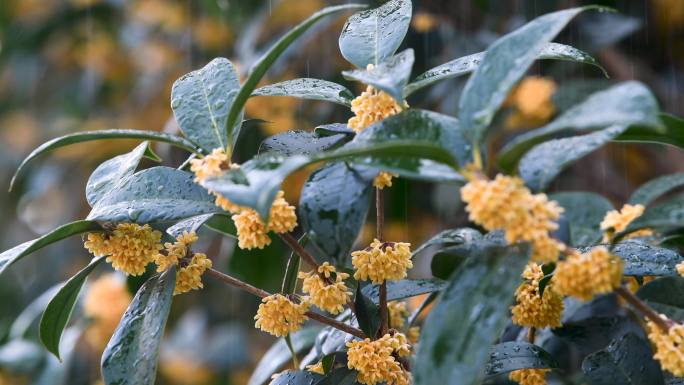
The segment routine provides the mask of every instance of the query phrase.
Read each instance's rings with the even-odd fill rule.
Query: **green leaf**
[[[492,347],[490,352],[489,361],[485,368],[486,376],[494,376],[521,369],[556,369],[559,365],[552,355],[540,347],[536,345],[520,341],[511,341],[498,344]]]
[[[229,215],[213,215],[208,221],[204,223],[205,227],[222,235],[237,238],[237,231],[233,222]]]
[[[684,278],[680,276],[671,276],[667,277],[663,277],[647,283],[638,290],[636,294],[638,297],[645,301],[659,313],[665,314],[669,318],[679,322],[684,321]]]
[[[337,12],[365,7],[364,5],[356,4],[348,4],[343,5],[327,7],[315,13],[292,29],[279,39],[257,62],[251,69],[251,73],[241,88],[230,109],[225,127],[230,146],[234,146],[237,136],[233,131],[240,118],[245,104],[261,79],[272,65],[289,46],[307,30],[324,17]]]
[[[648,208],[643,215],[634,220],[622,234],[617,234],[615,237],[619,239],[620,236],[633,231],[644,228],[675,228],[684,226],[684,194],[680,194],[653,207]]]
[[[361,286],[358,284],[354,301],[355,305],[355,312],[360,329],[369,337],[372,338],[376,335],[380,327],[380,308],[373,300],[364,295],[364,291]],[[365,286],[371,286],[370,283]]]
[[[214,199],[205,189],[193,182],[194,174],[167,167],[153,167],[136,173],[123,180],[107,194],[97,202],[88,216],[88,219],[101,222],[129,222],[142,223],[169,222],[209,213],[219,213],[223,211],[214,204]]]
[[[549,199],[556,201],[560,206],[564,208],[563,217],[568,223],[570,232],[570,246],[577,247],[593,245],[601,240],[600,224],[606,213],[614,208],[611,202],[604,197],[598,194],[590,192],[562,192],[550,195]]]
[[[656,131],[649,126],[641,125],[636,125],[631,127],[625,132],[616,138],[616,141],[664,144],[675,146],[679,148],[684,148],[684,120],[678,117],[672,115],[661,113],[659,116],[664,129]]]
[[[453,78],[470,73],[478,68],[485,54],[483,51],[453,60],[433,68],[416,77],[412,82],[407,85],[404,91],[404,96],[407,97],[416,91],[440,81]],[[595,66],[603,71],[605,76],[606,71],[588,54],[571,46],[557,43],[547,43],[542,49],[536,59],[544,59],[561,60],[584,63]]]
[[[455,229],[448,229],[441,232],[432,237],[413,251],[413,258],[428,247],[436,245],[451,246],[455,246],[477,242],[482,239],[482,234],[477,230],[470,228],[459,228]]]
[[[300,198],[298,216],[301,222],[304,232],[308,235],[308,239],[327,257],[339,262],[346,261],[365,221],[370,205],[372,190],[372,180],[377,173],[371,169],[353,167],[343,162],[334,162],[312,173],[302,189]]]
[[[26,157],[18,167],[14,175],[10,184],[10,190],[25,167],[31,160],[43,154],[61,147],[73,144],[96,140],[115,139],[142,139],[154,141],[165,142],[193,153],[199,153],[200,151],[193,143],[183,138],[178,136],[160,132],[142,130],[122,129],[115,129],[111,130],[88,131],[75,133],[59,137],[46,142],[35,149]]]
[[[321,137],[315,133],[304,131],[286,131],[270,137],[263,141],[259,149],[259,153],[264,153],[269,152],[285,156],[299,155],[314,155],[318,153],[336,148],[340,146],[349,140],[348,136],[340,134]]]
[[[332,123],[330,124],[326,124],[315,127],[314,131],[319,137],[330,136],[340,134],[342,134],[348,137],[353,137],[357,134],[348,127],[346,123]]]
[[[270,347],[262,357],[254,370],[252,375],[247,385],[261,385],[270,379],[272,375],[278,372],[291,358],[290,352],[285,341],[280,339]],[[321,329],[318,327],[305,327],[298,331],[291,334],[291,340],[295,352],[299,353],[312,346],[317,336]]]
[[[590,385],[630,385],[639,384],[664,385],[663,375],[658,364],[653,358],[653,354],[648,342],[632,333],[628,333],[615,340],[606,348],[587,356],[582,363],[582,370]]]
[[[326,375],[323,379],[315,383],[315,385],[360,385],[357,381],[358,372],[355,371],[346,367],[341,367],[334,370],[330,373]]]
[[[423,326],[420,341],[420,348],[415,359],[413,373],[416,385],[439,384],[452,383],[455,378],[462,385],[478,385],[482,379],[492,343],[496,340],[507,319],[512,298],[512,294],[519,283],[519,276],[529,258],[529,249],[527,245],[518,244],[510,246],[492,246],[487,248],[476,258],[471,258],[454,274],[447,288],[443,291],[438,303],[429,314]]]
[[[202,68],[191,72],[183,76],[174,82],[171,93],[171,105],[175,118],[184,134],[207,153],[216,148],[225,148],[228,143],[227,131],[225,129],[229,109],[233,105],[240,87],[240,83],[233,64],[227,58],[216,58]]]
[[[22,258],[46,246],[74,235],[88,232],[101,231],[102,227],[98,223],[88,220],[79,220],[59,227],[48,233],[38,238],[21,244],[0,254],[0,274],[6,270],[11,265]]]
[[[243,164],[240,169],[227,171],[222,176],[205,181],[206,186],[222,195],[236,204],[254,208],[263,218],[267,218],[273,200],[283,180],[291,173],[309,164],[324,161],[341,160],[379,168],[405,177],[426,180],[449,181],[462,181],[462,176],[455,171],[460,166],[455,158],[466,160],[468,156],[467,146],[460,135],[458,121],[450,117],[432,112],[419,110],[409,110],[386,119],[369,127],[344,146],[336,150],[307,156],[295,155],[288,157],[270,154],[261,155]]]
[[[630,205],[640,204],[647,206],[661,196],[671,191],[684,185],[684,173],[676,173],[655,178],[640,186],[637,190],[633,192],[629,200]]]
[[[91,207],[108,192],[121,180],[133,174],[138,166],[140,161],[145,155],[150,145],[146,140],[130,152],[122,155],[117,156],[100,164],[91,175],[86,185],[86,198]]]
[[[504,171],[511,173],[515,168],[520,158],[532,147],[556,135],[567,135],[575,133],[582,133],[605,128],[609,126],[618,124],[643,126],[645,130],[654,130],[662,127],[658,114],[658,106],[655,98],[648,88],[638,82],[630,81],[618,84],[607,89],[592,94],[583,101],[567,110],[557,118],[543,127],[525,133],[515,138],[502,149],[498,157],[498,164]]]
[[[436,279],[404,279],[397,281],[387,281],[387,300],[390,301],[400,300],[424,294],[440,291],[447,287],[447,282]],[[362,291],[364,295],[375,303],[379,303],[379,285],[367,285]]]
[[[518,168],[520,176],[528,187],[535,191],[544,191],[551,181],[563,170],[575,161],[585,156],[606,144],[626,129],[625,125],[614,125],[603,130],[589,134],[580,136],[551,140],[538,145],[524,155],[519,164]]]
[[[197,216],[191,217],[178,222],[166,229],[166,233],[170,235],[175,238],[181,235],[185,232],[196,232],[215,215],[221,215],[219,214],[203,214]]]
[[[434,255],[431,264],[431,270],[434,276],[441,279],[449,279],[454,271],[467,259],[472,257],[476,257],[492,246],[504,246],[506,242],[502,231],[497,231],[491,232],[481,236],[477,230],[465,228],[456,230],[461,230],[462,242],[453,244],[441,249],[438,253]]]
[[[63,331],[71,317],[76,301],[87,276],[104,260],[104,256],[92,260],[90,264],[80,271],[66,282],[52,299],[47,306],[40,321],[39,335],[42,342],[48,351],[54,354],[61,361],[59,347]]]
[[[408,82],[414,62],[414,51],[410,48],[397,54],[378,64],[371,69],[360,69],[342,72],[345,78],[351,80],[355,80],[372,86],[385,92],[394,98],[400,106],[404,106],[404,88]]]
[[[312,100],[318,100],[336,103],[347,107],[351,106],[351,100],[354,99],[354,94],[345,87],[339,84],[329,81],[311,78],[300,78],[289,80],[261,87],[253,91],[251,96],[286,96]]]
[[[569,21],[583,11],[598,7],[580,7],[554,12],[540,16],[494,42],[486,51],[480,65],[475,71],[466,84],[460,99],[459,108],[459,118],[470,143],[480,143],[484,138],[494,115],[519,79],[527,72],[530,66],[539,55],[547,44],[566,26]]]
[[[393,55],[401,44],[408,30],[411,21],[412,5],[410,0],[391,0],[376,8],[357,12],[348,19],[344,26],[339,39],[339,45],[342,55],[351,63],[360,68],[366,68],[368,64],[378,65]]]
[[[291,253],[287,263],[286,269],[284,274],[281,288],[281,292],[287,294],[294,294],[296,290],[296,286],[301,263],[301,259],[298,254],[293,251]],[[299,241],[302,246],[306,246],[306,236],[303,236]]]
[[[670,249],[659,247],[637,240],[629,240],[618,243],[611,248],[611,253],[616,255],[623,259],[625,263],[624,268],[624,274],[630,276],[667,276],[678,275],[676,265],[682,261],[682,256]]]
[[[307,371],[299,371],[289,370],[280,374],[273,380],[268,384],[273,385],[310,385],[314,384],[324,378],[319,374]]]
[[[174,267],[159,275],[152,278],[144,284],[132,301],[102,355],[101,368],[105,384],[112,385],[153,385],[155,381],[159,347],[171,306],[176,279],[176,272]]]

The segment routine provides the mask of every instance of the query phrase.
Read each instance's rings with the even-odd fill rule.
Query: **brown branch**
[[[665,332],[667,333],[670,327],[674,325],[673,321],[661,318],[659,314],[639,298],[630,291],[624,287],[621,286],[615,289],[616,293],[636,309],[653,322]]]
[[[389,323],[387,299],[387,284],[384,280],[380,286],[379,294],[380,318],[380,327],[379,331],[380,337],[384,336],[387,332],[389,327],[388,323]]]
[[[382,189],[376,188],[376,238],[381,241],[385,240],[384,239],[384,192]]]
[[[316,271],[319,266],[319,264],[313,256],[302,246],[299,243],[291,234],[287,233],[282,233],[284,234],[279,234],[280,238],[296,253],[308,264],[312,266]]]
[[[214,269],[207,269],[206,274],[227,284],[241,289],[261,298],[263,298],[271,295],[271,293],[255,287],[239,280],[231,276],[218,271]],[[367,338],[361,330],[321,314],[320,314],[309,311],[306,314],[309,318],[330,326],[359,338]]]
[[[530,327],[530,328],[528,331],[528,339],[529,343],[534,344],[536,337],[536,328],[534,327]]]

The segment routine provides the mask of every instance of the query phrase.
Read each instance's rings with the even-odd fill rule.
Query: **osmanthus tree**
[[[410,0],[391,0],[372,10],[353,4],[324,8],[289,31],[268,50],[241,84],[229,59],[219,58],[175,81],[170,103],[183,136],[136,130],[109,130],[75,133],[45,143],[28,156],[17,172],[29,161],[58,147],[98,139],[133,138],[146,140],[130,152],[103,162],[91,175],[84,194],[92,209],[86,219],[76,221],[0,254],[0,272],[40,248],[73,235],[84,234],[85,246],[94,256],[92,262],[67,281],[48,304],[40,323],[40,337],[48,350],[58,356],[60,341],[87,275],[104,260],[128,275],[139,275],[151,264],[159,272],[140,288],[101,358],[105,384],[154,384],[160,342],[173,297],[201,287],[204,274],[261,298],[254,326],[282,339],[267,353],[255,371],[249,384],[420,384],[478,384],[503,375],[523,385],[545,383],[559,366],[559,357],[544,349],[553,338],[579,345],[584,357],[581,369],[588,384],[651,384],[680,383],[684,374],[684,286],[682,258],[676,250],[684,223],[684,201],[680,196],[654,205],[655,200],[684,184],[683,174],[663,176],[640,187],[625,206],[616,211],[604,197],[587,192],[542,193],[552,180],[569,164],[610,142],[635,141],[684,146],[684,120],[660,113],[654,95],[640,82],[621,82],[591,95],[544,126],[517,136],[498,151],[486,151],[495,115],[514,86],[537,59],[567,60],[600,67],[590,56],[571,46],[550,42],[575,17],[583,12],[606,12],[598,7],[573,8],[543,15],[495,41],[485,52],[450,61],[410,80],[414,57],[411,48],[397,53],[410,23],[412,7]],[[412,251],[409,244],[383,236],[383,194],[395,177],[460,184],[460,198],[475,227],[446,229]],[[343,75],[368,86],[357,98],[343,86],[325,80],[302,78],[256,88],[266,71],[291,43],[325,16],[353,11],[339,37],[340,51],[353,68]],[[277,95],[334,102],[352,110],[349,122],[320,125],[312,131],[290,131],[265,139],[257,156],[237,165],[232,156],[249,130],[243,112],[246,101],[255,96]],[[263,248],[278,236],[292,249],[280,292],[271,294],[212,268],[212,257],[191,249],[201,226],[238,239],[238,248]],[[470,76],[460,98],[457,118],[408,106],[406,97],[445,78]],[[143,157],[159,161],[148,141],[167,142],[190,153],[184,164],[136,170]],[[304,185],[297,211],[284,197],[279,186],[288,174],[314,163],[319,166]],[[370,208],[374,191],[377,234],[370,246],[351,252]],[[433,279],[406,279],[414,260],[437,250],[432,260]],[[414,313],[408,313],[403,299],[429,293]],[[291,356],[298,369],[275,374]],[[431,304],[431,310],[420,327],[416,323]],[[595,348],[594,338],[612,339]],[[630,327],[609,328],[629,321]]]

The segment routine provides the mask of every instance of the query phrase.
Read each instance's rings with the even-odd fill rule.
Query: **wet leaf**
[[[608,347],[586,357],[582,364],[582,370],[590,385],[630,385],[639,384],[660,385],[664,384],[663,375],[658,364],[653,358],[653,353],[647,341],[632,333],[628,333],[611,342]]]
[[[254,370],[252,376],[249,380],[248,385],[261,385],[265,383],[286,364],[291,360],[291,354],[284,340],[280,339],[268,349],[268,351],[264,354]],[[305,327],[299,331],[292,333],[291,338],[292,344],[295,352],[299,353],[312,346],[316,337],[321,329],[318,327]]]
[[[476,230],[467,228],[462,229],[456,229],[463,235],[462,242],[447,246],[439,250],[439,252],[433,256],[431,263],[431,269],[433,276],[442,279],[449,279],[452,273],[467,259],[473,257],[477,257],[487,249],[493,246],[505,246],[506,242],[502,232],[496,231],[488,233],[483,236]]]
[[[445,246],[455,246],[477,242],[482,239],[482,235],[478,230],[470,228],[459,228],[455,229],[447,229],[437,234],[426,241],[413,251],[413,258],[428,247],[436,245]]]
[[[549,195],[549,199],[557,201],[560,206],[564,208],[562,216],[567,222],[569,226],[570,236],[570,245],[574,247],[589,246],[600,242],[602,235],[600,229],[600,224],[607,212],[614,209],[612,203],[604,197],[598,194],[590,192],[577,192],[563,192]]]
[[[401,44],[409,28],[412,11],[412,5],[410,0],[391,0],[376,8],[357,12],[348,19],[344,26],[339,39],[339,47],[344,58],[359,68],[365,69],[369,63],[377,65],[393,55]]]
[[[414,53],[413,49],[408,49],[398,54],[391,57],[375,66],[371,69],[360,69],[342,72],[346,79],[359,81],[365,84],[370,85],[385,92],[394,98],[400,106],[404,106],[404,88],[407,84],[410,77],[414,61]]]
[[[104,257],[99,257],[92,260],[90,264],[80,271],[66,282],[48,304],[41,318],[40,323],[39,334],[41,341],[48,351],[52,353],[59,359],[61,359],[59,349],[60,341],[64,330],[71,317],[76,301],[83,285],[87,277],[104,259]]]
[[[356,381],[357,377],[357,372],[346,367],[342,367],[334,370],[324,378],[314,385],[355,385],[360,384]]]
[[[269,385],[311,385],[315,384],[323,378],[321,375],[307,371],[299,371],[289,370],[282,373],[269,383]]]
[[[671,145],[680,148],[684,148],[684,120],[678,117],[672,115],[661,113],[659,115],[662,126],[660,130],[653,130],[651,126],[645,125],[636,125],[631,127],[625,132],[615,139],[617,141],[664,144]]]
[[[343,134],[348,137],[353,137],[356,133],[348,127],[346,123],[332,123],[330,124],[325,124],[315,127],[314,132],[316,134],[320,137],[326,136],[330,136],[339,134]]]
[[[626,240],[615,245],[610,251],[624,260],[624,274],[630,276],[667,276],[678,275],[676,268],[677,264],[683,261],[682,256],[675,251],[668,249],[659,247],[637,240]]]
[[[155,381],[159,348],[164,329],[171,305],[176,278],[175,268],[171,268],[160,275],[154,277],[144,284],[132,301],[102,355],[101,368],[104,381],[106,385],[153,385]]]
[[[404,279],[397,281],[387,281],[387,297],[388,301],[394,301],[443,290],[447,286],[447,282],[436,279]],[[379,303],[379,285],[368,285],[362,289],[364,295],[375,303]]]
[[[676,228],[684,226],[684,194],[680,194],[653,207],[647,208],[643,215],[634,220],[623,233],[627,233],[644,228]],[[617,234],[616,237],[617,238],[624,234]]]
[[[368,283],[364,289],[360,283],[357,288],[354,300],[355,308],[355,312],[359,326],[366,336],[373,338],[380,328],[380,308],[373,300],[364,294],[365,289],[369,286],[378,286]]]
[[[170,235],[175,238],[182,234],[186,232],[196,232],[207,222],[215,215],[221,215],[219,214],[203,214],[197,216],[191,217],[178,222],[172,226],[166,229],[166,233]]]
[[[684,186],[684,173],[676,173],[655,178],[640,186],[637,190],[633,192],[629,200],[629,204],[640,204],[647,206],[661,196],[677,188]]]
[[[488,360],[491,346],[505,325],[512,299],[512,294],[519,282],[519,276],[529,258],[529,246],[520,244],[512,246],[493,246],[486,248],[478,258],[470,258],[464,264],[452,277],[424,324],[420,338],[420,347],[413,366],[413,373],[416,385],[439,384],[453,383],[453,379],[458,379],[459,384],[466,385],[479,384],[484,375],[484,368]]]
[[[88,219],[100,222],[130,222],[141,223],[170,222],[203,214],[223,212],[220,208],[214,204],[214,199],[204,188],[193,182],[194,174],[167,167],[153,167],[136,173],[123,180],[114,188],[98,201],[88,216]]]
[[[478,68],[484,56],[485,52],[480,52],[453,60],[433,68],[416,77],[412,82],[407,85],[404,92],[404,96],[406,97],[418,90],[440,81],[453,78],[470,73]],[[539,60],[546,59],[570,61],[583,63],[595,66],[600,69],[605,73],[605,70],[588,54],[571,46],[557,43],[547,43],[542,49],[536,59]]]
[[[460,122],[470,143],[480,143],[486,135],[487,129],[497,111],[514,86],[526,72],[548,43],[566,26],[569,21],[580,13],[598,7],[580,7],[554,12],[540,16],[494,42],[486,51],[480,65],[475,71],[466,84],[460,99],[459,110]]]
[[[301,263],[301,259],[299,255],[293,251],[290,254],[283,277],[281,289],[281,293],[291,294],[295,294],[298,277],[298,274],[300,269]],[[306,236],[304,236],[299,239],[299,243],[303,246],[306,246],[307,240]]]
[[[558,362],[554,359],[552,355],[540,347],[536,345],[520,341],[511,341],[494,345],[491,349],[488,363],[485,368],[485,372],[487,376],[494,376],[510,372],[515,370],[532,368],[537,369],[554,369],[558,368]]]
[[[350,107],[354,94],[345,87],[339,84],[329,81],[311,78],[298,78],[264,86],[254,90],[251,96],[286,96],[312,100],[328,101]]]
[[[545,190],[548,185],[558,174],[575,161],[585,156],[606,144],[626,129],[625,125],[613,125],[604,130],[581,136],[550,140],[536,146],[524,155],[519,164],[518,169],[520,176],[528,187],[535,191]]]
[[[676,321],[684,321],[684,278],[680,276],[668,276],[649,282],[643,286],[637,291],[636,295],[640,298],[645,301],[659,313],[665,314],[669,318]]]
[[[46,246],[71,236],[88,232],[101,231],[102,227],[96,222],[88,220],[79,220],[62,226],[38,238],[21,244],[0,254],[0,274],[6,270],[11,265],[22,258]]]
[[[285,132],[277,134],[266,139],[261,145],[259,149],[259,153],[265,153],[270,152],[285,156],[300,155],[314,155],[324,151],[330,150],[338,147],[350,140],[348,136],[340,134],[320,137],[316,133],[312,133],[307,131],[285,131]]]

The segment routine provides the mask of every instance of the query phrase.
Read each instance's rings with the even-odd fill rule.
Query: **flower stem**
[[[379,331],[380,337],[384,336],[387,333],[389,325],[388,324],[389,320],[388,319],[387,292],[387,284],[384,280],[380,286],[379,294],[380,318],[380,327]]]
[[[630,291],[624,287],[621,286],[615,289],[616,293],[631,305],[642,313],[646,317],[660,327],[663,331],[667,333],[669,329],[675,322],[661,318],[658,313]]]
[[[302,246],[299,243],[290,233],[285,233],[283,234],[279,234],[280,238],[296,253],[308,264],[312,266],[316,271],[319,266],[319,264],[313,256]]]
[[[528,339],[529,343],[534,344],[536,337],[536,328],[534,327],[530,327],[528,331]]]
[[[214,269],[207,269],[206,274],[227,284],[248,292],[258,297],[263,298],[271,295],[271,293],[255,287],[239,280],[231,276],[218,271]],[[309,318],[330,326],[359,338],[367,338],[361,330],[329,317],[309,311],[305,314]]]
[[[376,237],[380,242],[384,241],[384,190],[376,188]]]

